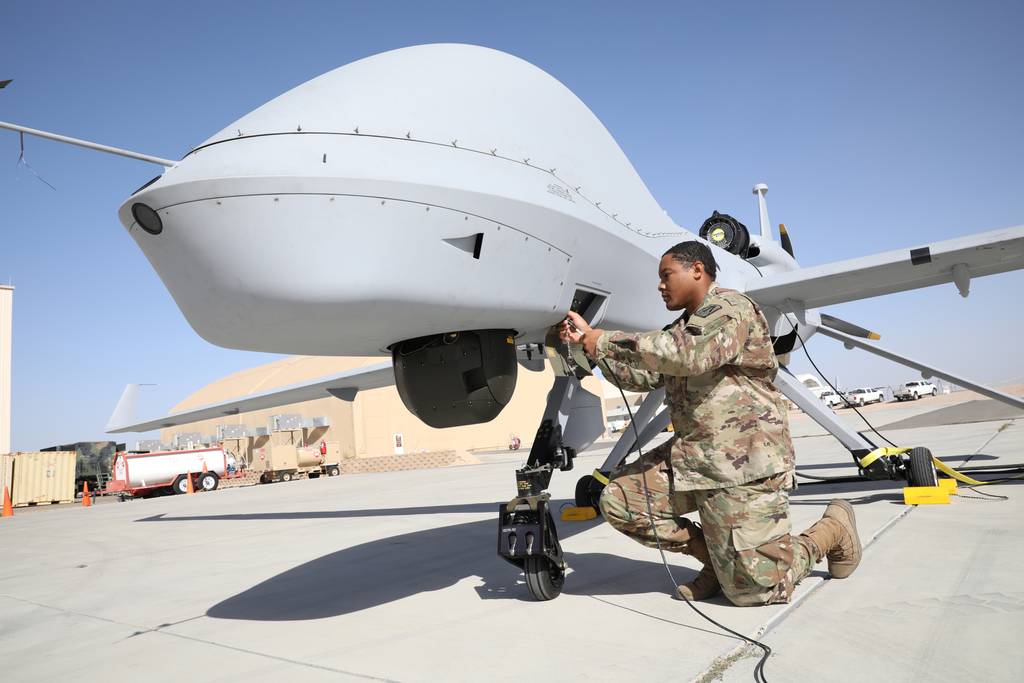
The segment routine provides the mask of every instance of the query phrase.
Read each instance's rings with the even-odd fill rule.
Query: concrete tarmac
[[[0,659],[5,680],[58,680],[84,674],[163,681],[362,680],[429,681],[519,680],[537,674],[547,680],[749,680],[756,658],[749,649],[670,597],[673,590],[657,552],[637,545],[600,521],[557,524],[570,569],[563,594],[551,602],[534,603],[518,571],[495,555],[497,504],[514,493],[514,468],[527,454],[455,468],[325,478],[82,508],[66,508],[0,520]],[[746,635],[763,638],[774,650],[766,669],[769,680],[1022,680],[1024,665],[1011,646],[1024,623],[1024,592],[1013,583],[1024,554],[1024,488],[1013,483],[979,490],[1009,497],[1000,501],[966,489],[950,506],[905,507],[899,481],[801,486],[791,497],[795,533],[819,518],[830,497],[841,496],[854,502],[866,550],[862,566],[849,580],[828,580],[824,563],[799,586],[792,605],[737,608],[720,598],[699,605],[709,616]],[[884,432],[897,443],[926,446],[955,465],[973,454],[972,464],[1024,463],[1024,420],[1001,420]],[[850,457],[834,439],[807,431],[795,440],[800,471],[816,476],[853,475]],[[559,503],[570,499],[577,478],[603,462],[608,446],[580,455],[574,472],[554,474],[551,491]],[[686,582],[697,570],[691,557],[669,556],[674,578]],[[871,420],[886,422],[884,407]]]

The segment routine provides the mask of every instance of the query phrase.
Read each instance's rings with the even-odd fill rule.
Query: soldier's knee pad
[[[607,521],[614,525],[619,521],[625,521],[630,518],[625,494],[621,486],[612,481],[602,491],[599,501],[599,507],[602,514]]]
[[[772,596],[760,588],[738,589],[731,587],[727,588],[723,583],[722,587],[723,593],[732,604],[742,607],[755,606],[764,606],[772,601]]]

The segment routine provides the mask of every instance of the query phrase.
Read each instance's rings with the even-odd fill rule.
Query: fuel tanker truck
[[[141,453],[122,452],[115,456],[111,481],[106,492],[142,497],[168,492],[179,494],[186,493],[190,476],[195,491],[211,491],[217,489],[220,479],[227,473],[227,456],[221,448]]]

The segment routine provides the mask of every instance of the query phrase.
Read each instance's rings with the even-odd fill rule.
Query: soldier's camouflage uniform
[[[664,386],[675,434],[673,438],[614,473],[600,500],[601,510],[609,523],[641,543],[656,547],[653,525],[665,551],[686,552],[695,530],[683,515],[698,511],[713,568],[726,596],[736,605],[758,605],[788,601],[795,584],[809,574],[815,560],[791,533],[787,491],[793,487],[794,458],[784,399],[773,383],[778,367],[766,320],[756,305],[738,292],[713,285],[699,308],[661,331],[645,333],[605,332],[598,341],[596,357],[604,373],[613,375],[623,389],[644,392]],[[646,480],[653,520],[649,514],[642,479]]]

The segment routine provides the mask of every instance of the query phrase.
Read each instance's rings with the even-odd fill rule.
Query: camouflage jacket
[[[685,314],[662,331],[642,333],[607,331],[598,340],[596,358],[604,371],[614,375],[624,389],[644,392],[664,386],[675,434],[671,453],[675,489],[684,490],[726,488],[793,470],[795,464],[785,401],[773,383],[778,367],[766,320],[758,307],[741,293],[713,285],[697,310]]]

